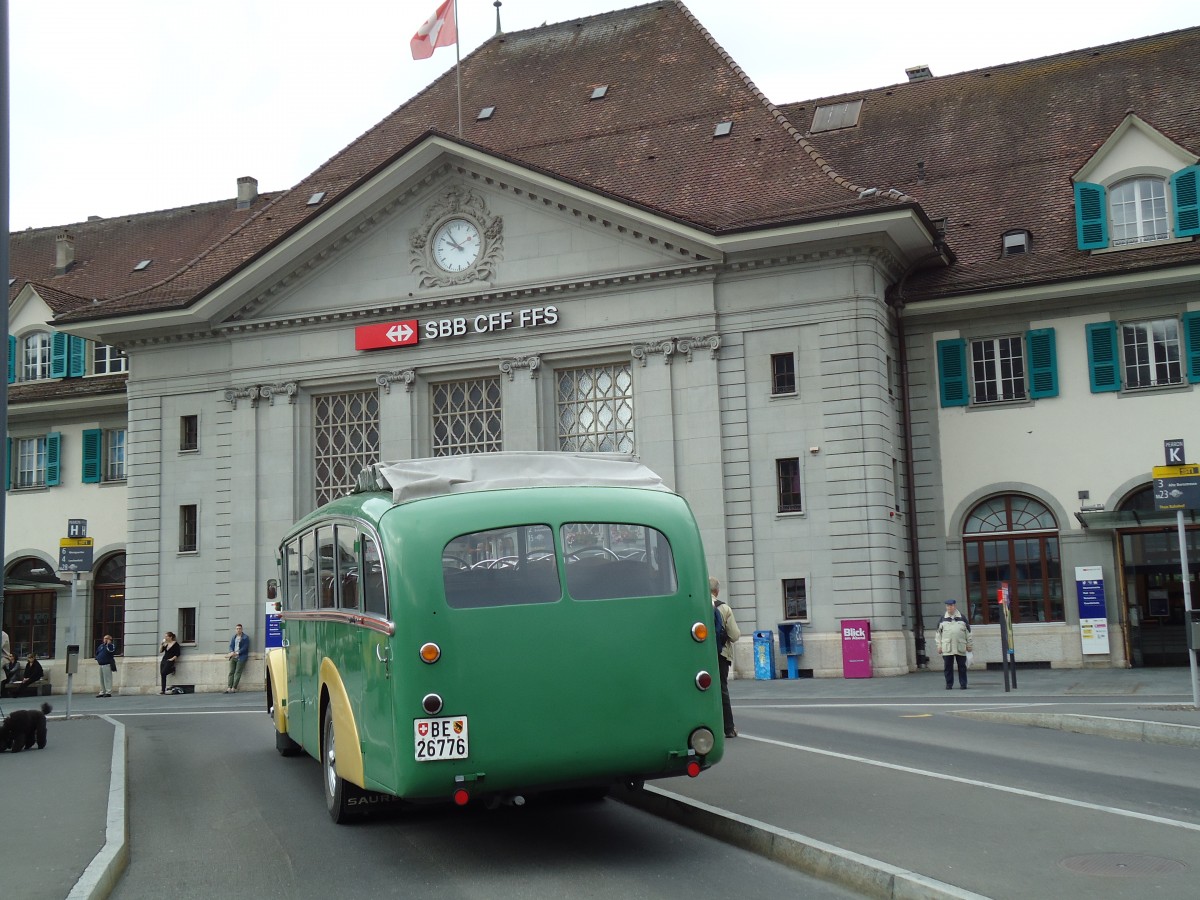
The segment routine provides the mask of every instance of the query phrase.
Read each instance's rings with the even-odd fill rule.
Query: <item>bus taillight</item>
[[[440,658],[441,652],[440,648],[436,643],[428,642],[421,646],[419,653],[423,662],[430,664],[437,662]]]
[[[453,802],[460,807],[466,805],[469,801],[469,794],[467,790],[463,788],[458,788],[453,793]]]
[[[702,670],[696,675],[695,682],[697,687],[702,691],[706,691],[712,684],[712,677],[710,673]]]
[[[694,640],[698,642],[702,642],[705,641],[708,635],[708,628],[706,624],[702,622],[695,622],[691,628],[691,634]]]
[[[690,777],[695,778],[701,773],[701,766],[699,762],[695,760],[691,760],[686,767],[686,774]]]
[[[443,705],[443,700],[437,693],[431,693],[424,696],[422,703],[422,707],[428,715],[435,715],[442,711]]]

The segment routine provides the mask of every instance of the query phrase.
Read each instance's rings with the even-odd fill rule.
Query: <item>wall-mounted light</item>
[[[809,452],[813,454],[819,453],[821,447],[817,446],[813,446],[809,448]]]

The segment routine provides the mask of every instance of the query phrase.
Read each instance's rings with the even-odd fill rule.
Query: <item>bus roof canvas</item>
[[[632,455],[625,454],[514,451],[384,462],[375,464],[359,473],[357,491],[392,490],[394,504],[442,495],[467,492],[550,486],[605,486],[670,491],[661,478]]]

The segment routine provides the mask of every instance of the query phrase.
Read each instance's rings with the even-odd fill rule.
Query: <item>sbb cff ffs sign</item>
[[[419,339],[418,319],[362,326],[355,328],[355,349],[360,350],[367,350],[416,345]]]

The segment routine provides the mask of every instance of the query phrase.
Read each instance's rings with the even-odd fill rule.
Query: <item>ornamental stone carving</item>
[[[720,338],[718,334],[680,338],[676,340],[676,348],[678,352],[686,356],[688,363],[692,361],[693,352],[707,348],[710,352],[711,358],[715,359],[720,346]]]
[[[531,379],[537,377],[537,373],[540,366],[540,357],[536,355],[526,356],[500,359],[499,368],[501,373],[507,375],[511,382],[514,378],[514,369],[519,368],[528,368]]]
[[[391,390],[391,385],[396,382],[403,382],[407,392],[412,392],[416,375],[415,369],[408,369],[382,373],[378,375],[375,380],[378,385],[384,387],[386,393],[390,394]]]
[[[231,408],[236,410],[239,399],[246,399],[250,400],[252,408],[256,406],[260,395],[258,384],[241,388],[229,388],[224,391],[224,400],[231,403]]]
[[[290,404],[294,404],[298,389],[297,383],[293,381],[289,382],[263,385],[259,388],[260,395],[263,399],[267,399],[270,405],[274,405],[275,395],[286,395]]]
[[[410,252],[412,272],[419,276],[419,286],[423,288],[440,287],[494,279],[497,261],[501,258],[503,247],[503,223],[501,217],[491,215],[483,197],[476,192],[462,187],[456,187],[449,190],[429,207],[421,223],[410,235]],[[480,245],[477,257],[462,269],[449,270],[438,263],[435,257],[433,239],[447,225],[455,220],[462,220],[478,232]],[[449,241],[454,243],[452,231]]]
[[[632,358],[639,360],[642,366],[646,366],[648,354],[662,354],[664,364],[670,365],[672,355],[675,349],[675,343],[671,338],[662,341],[634,344],[631,349]]]

